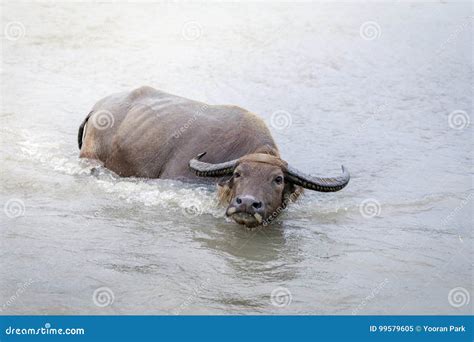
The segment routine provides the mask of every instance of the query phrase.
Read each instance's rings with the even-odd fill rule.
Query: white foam
[[[21,153],[20,157],[27,160],[38,162],[44,167],[66,175],[75,176],[89,176],[94,187],[99,187],[106,194],[110,194],[112,198],[118,198],[127,202],[148,206],[158,206],[172,210],[181,210],[187,215],[208,214],[221,218],[224,214],[223,208],[219,206],[214,189],[201,186],[191,185],[177,181],[128,178],[120,178],[112,172],[102,167],[100,162],[86,159],[80,159],[77,153],[64,153],[66,143],[55,140],[43,141],[45,137],[34,137],[26,131],[21,133],[24,139],[18,143]]]

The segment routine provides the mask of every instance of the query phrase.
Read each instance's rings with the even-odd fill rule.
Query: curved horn
[[[348,184],[350,179],[350,175],[348,171],[342,165],[342,175],[337,177],[327,178],[322,178],[309,175],[303,173],[295,169],[288,166],[286,173],[286,176],[289,181],[295,184],[311,190],[322,192],[334,192],[338,191],[342,189]]]
[[[218,177],[232,174],[234,169],[237,165],[238,159],[232,160],[227,162],[215,164],[203,162],[199,160],[207,153],[204,152],[189,161],[189,166],[198,176],[205,177]]]

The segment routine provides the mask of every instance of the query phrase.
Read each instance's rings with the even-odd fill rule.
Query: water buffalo
[[[302,192],[303,188],[324,192],[339,191],[349,183],[350,175],[343,167],[341,176],[330,178],[322,178],[308,175],[293,168],[280,158],[280,154],[268,128],[258,116],[237,106],[221,105],[210,105],[169,94],[150,87],[142,87],[135,90],[111,95],[98,102],[80,126],[78,134],[80,157],[100,160],[107,168],[124,177],[132,176],[150,178],[197,180],[207,176],[218,184],[218,195],[222,203],[227,205],[226,215],[233,218],[237,223],[250,227],[266,224]]]

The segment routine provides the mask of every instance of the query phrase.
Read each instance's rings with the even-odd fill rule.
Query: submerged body
[[[142,87],[135,90],[108,96],[97,103],[81,125],[78,134],[80,157],[100,160],[107,168],[124,177],[136,177],[193,180],[203,177],[213,177],[218,179],[220,201],[229,205],[225,213],[239,223],[251,227],[266,223],[300,195],[302,188],[325,192],[339,191],[349,183],[349,174],[343,169],[342,177],[322,178],[310,176],[293,169],[281,158],[277,147],[265,123],[255,114],[236,106],[210,105],[169,94],[149,87]]]
[[[81,148],[80,157],[95,159],[102,161],[106,167],[121,176],[132,176],[150,178],[181,179],[195,179],[200,178],[187,166],[190,160],[206,150],[206,156],[201,160],[211,163],[218,163],[239,158],[244,155],[255,152],[263,146],[267,146],[277,152],[278,150],[269,130],[259,117],[237,106],[218,105],[214,106],[176,96],[148,87],[142,87],[133,91],[115,94],[102,99],[93,108],[87,123],[87,129],[79,139],[84,141]]]

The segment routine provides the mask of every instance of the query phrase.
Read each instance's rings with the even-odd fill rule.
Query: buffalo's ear
[[[229,178],[225,177],[220,179],[219,180],[217,184],[218,186],[218,196],[219,202],[221,205],[225,205],[229,204],[232,199],[233,193],[232,189],[233,183],[233,177]]]
[[[224,177],[219,179],[217,183],[219,187],[223,187],[228,186],[226,187],[232,188],[233,184],[233,176],[231,177]]]
[[[285,182],[285,185],[282,196],[282,201],[285,206],[291,202],[295,202],[298,198],[304,191],[304,189],[300,186],[294,184],[290,182]]]

